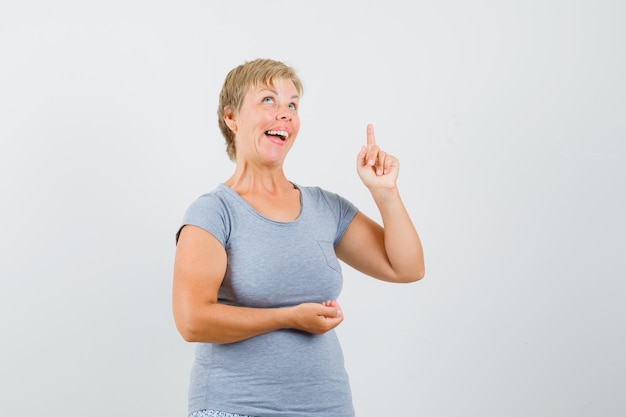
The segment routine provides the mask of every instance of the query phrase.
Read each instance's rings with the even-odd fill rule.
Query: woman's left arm
[[[385,281],[403,283],[413,282],[422,278],[425,272],[423,251],[420,239],[400,196],[397,186],[399,163],[397,158],[381,150],[375,142],[373,126],[367,125],[367,145],[362,148],[357,158],[357,171],[364,184],[369,190],[380,212],[383,227],[359,211],[349,226],[335,249],[338,257],[349,265],[366,274]]]

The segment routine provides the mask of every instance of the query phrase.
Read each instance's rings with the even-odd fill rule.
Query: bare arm
[[[204,230],[195,226],[185,226],[181,231],[177,246],[174,268],[173,295],[173,309],[176,326],[185,340],[192,342],[223,343],[231,343],[280,329],[291,328],[317,334],[324,333],[338,325],[343,319],[339,305],[335,302],[318,303],[307,303],[292,307],[282,308],[249,308],[224,305],[217,302],[218,292],[226,270],[226,251],[216,238]]]
[[[369,190],[380,212],[383,227],[359,211],[336,248],[338,257],[356,269],[366,274],[385,281],[406,283],[416,281],[422,278],[425,272],[423,250],[419,236],[402,201],[396,183],[399,170],[399,162],[396,158],[383,152],[375,143],[373,127],[368,124],[367,135],[367,146],[363,147],[357,158],[357,170],[363,182]]]

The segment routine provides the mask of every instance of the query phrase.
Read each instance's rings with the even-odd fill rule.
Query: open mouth
[[[288,132],[284,131],[273,130],[269,130],[265,132],[266,135],[271,136],[278,137],[281,141],[285,141],[288,137],[289,136]]]

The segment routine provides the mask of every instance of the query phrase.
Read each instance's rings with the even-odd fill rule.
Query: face
[[[226,112],[225,116],[227,124],[234,131],[237,154],[237,160],[257,161],[268,164],[281,164],[296,138],[300,125],[298,111],[299,95],[291,79],[277,79],[271,86],[255,87],[251,88],[245,96],[240,110],[237,115]]]

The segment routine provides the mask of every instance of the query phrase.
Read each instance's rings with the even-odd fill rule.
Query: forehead
[[[275,78],[277,79],[270,80],[266,82],[262,82],[257,84],[252,84],[245,93],[251,92],[255,93],[256,92],[272,91],[281,92],[287,91],[291,95],[299,96],[297,89],[294,83],[291,79],[287,78]]]

